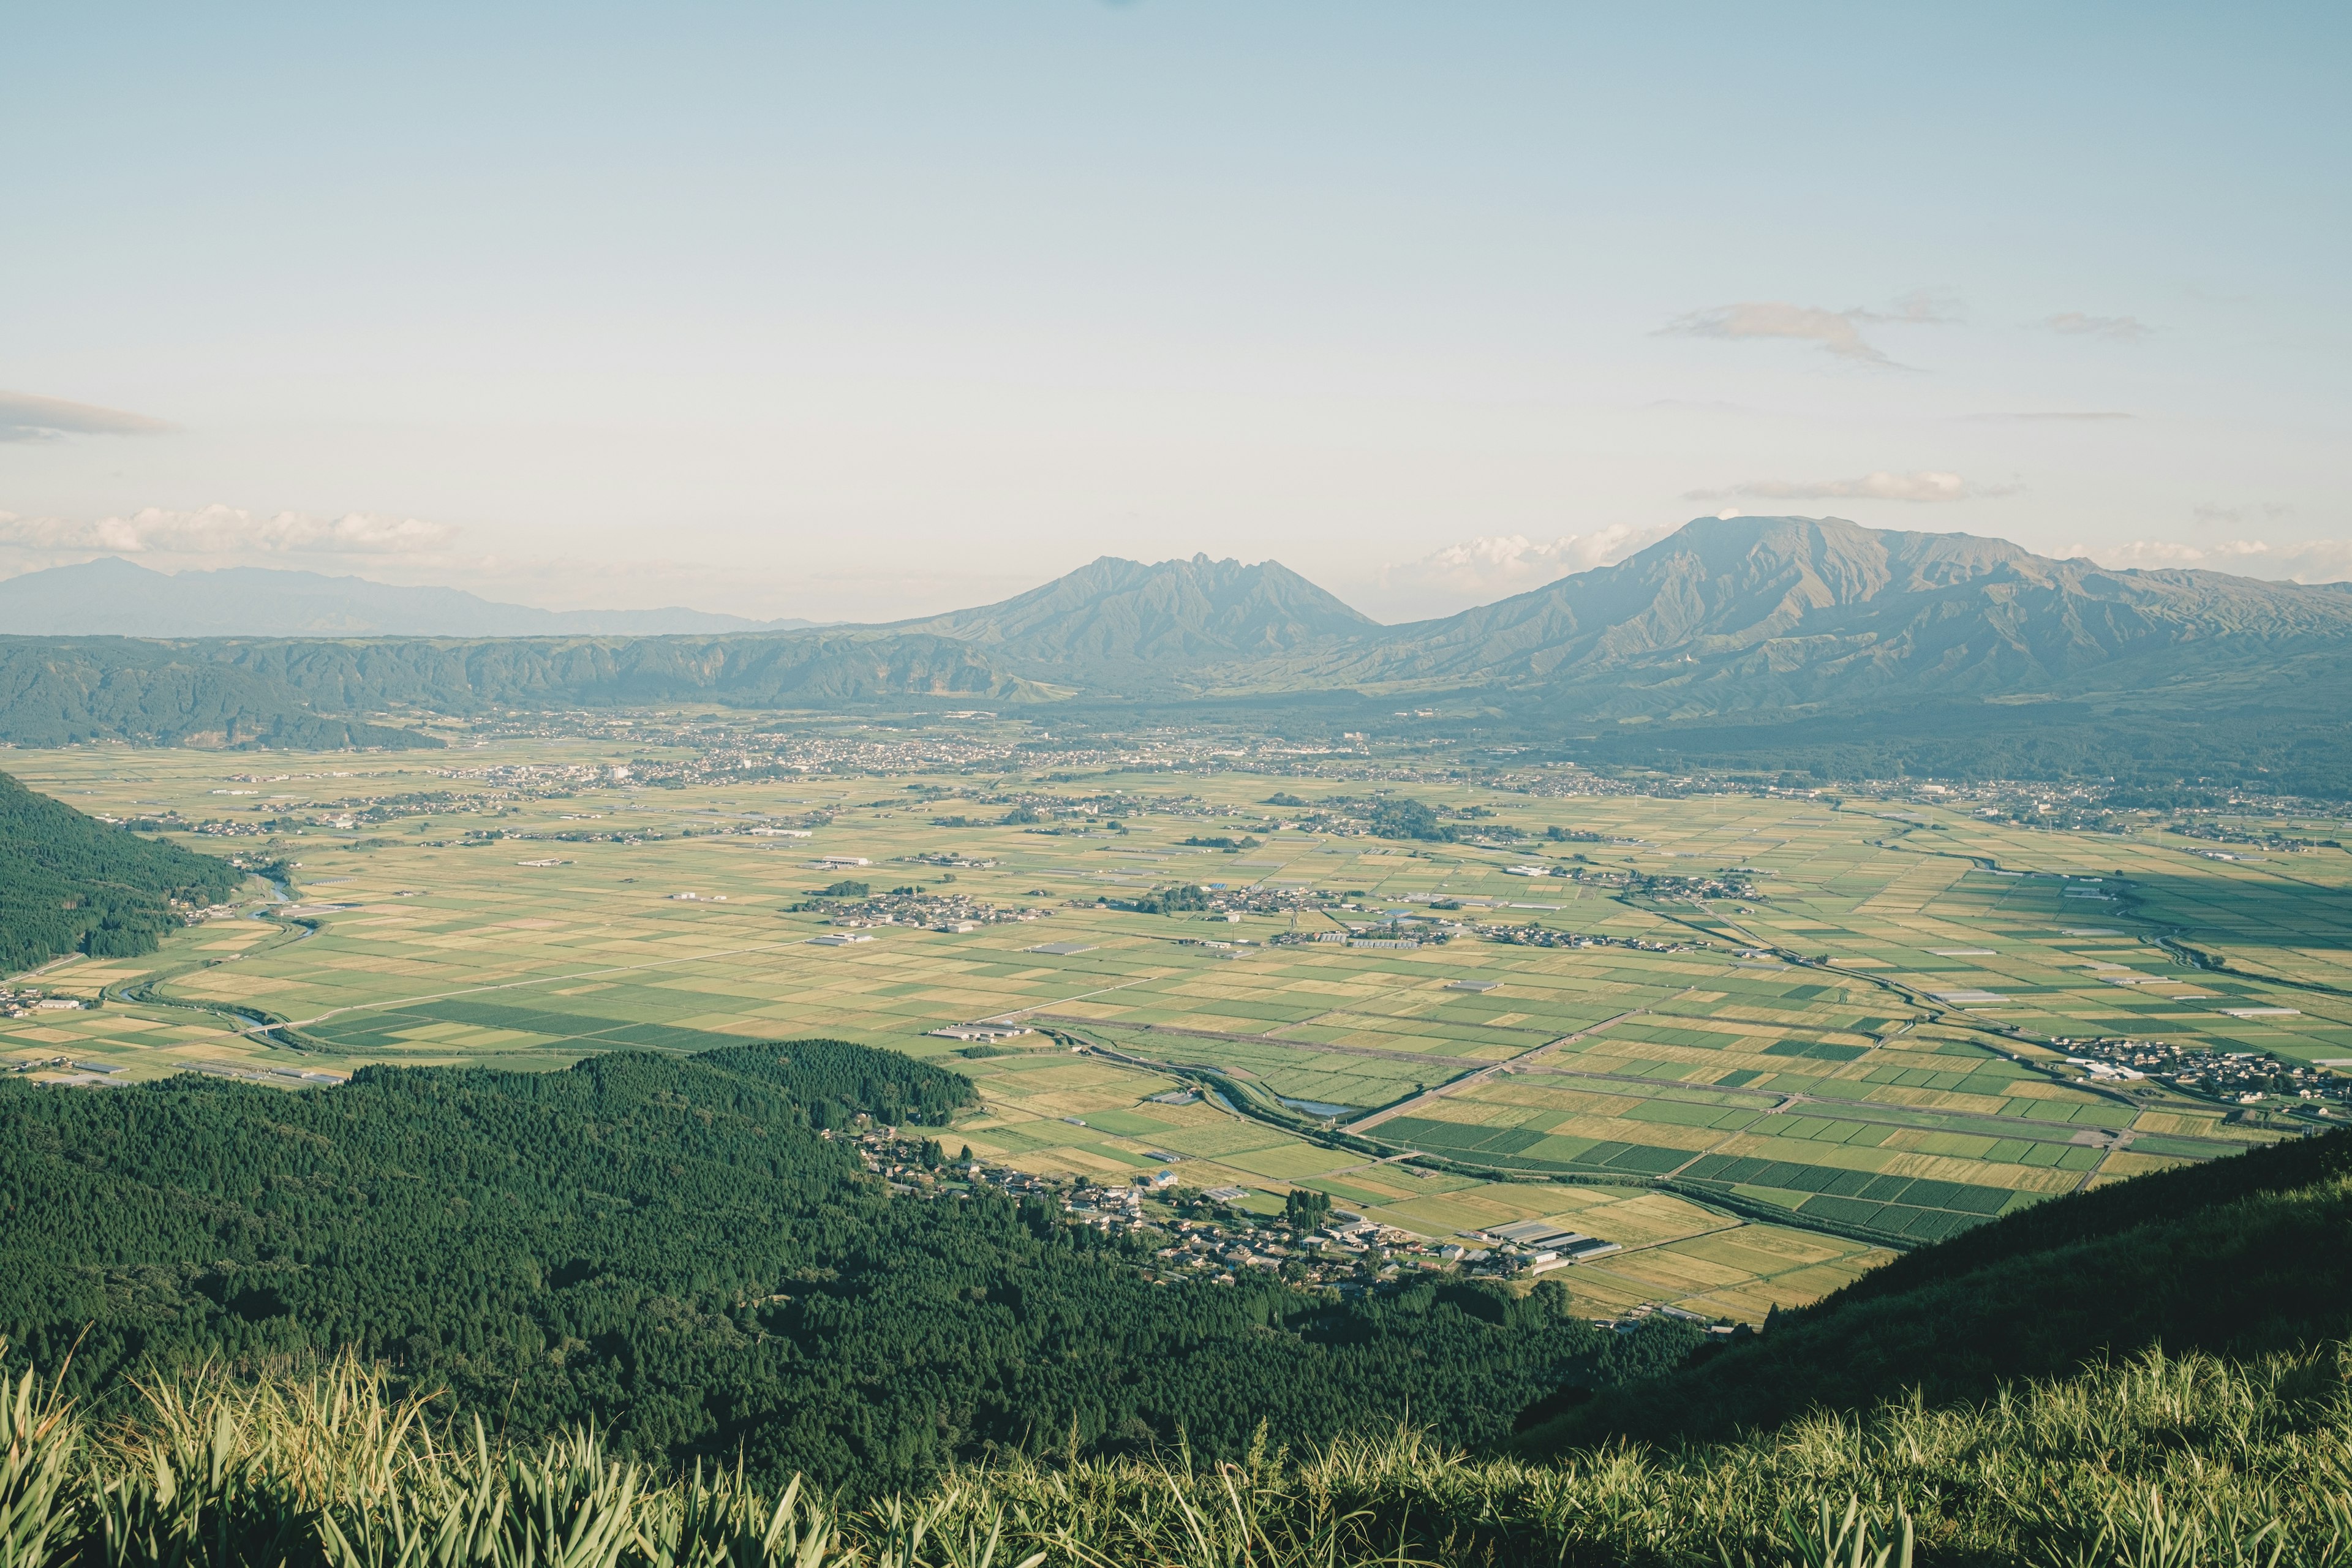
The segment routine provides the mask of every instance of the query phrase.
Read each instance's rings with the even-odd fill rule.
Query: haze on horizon
[[[13,18],[0,76],[13,105],[0,333],[0,577],[115,552],[166,571],[262,564],[456,587],[520,603],[882,621],[1000,599],[1100,555],[1275,557],[1383,621],[1445,612],[1606,563],[1705,512],[1833,513],[1874,527],[1968,531],[2116,565],[2194,565],[2315,582],[2352,577],[2345,189],[2347,16],[2340,7],[1981,9],[1962,15],[1714,6],[1649,15],[1557,8],[1036,3],[971,8],[881,1],[864,5],[43,11]]]

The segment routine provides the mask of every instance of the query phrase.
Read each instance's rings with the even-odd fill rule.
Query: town
[[[2126,1082],[2147,1079],[2185,1093],[2241,1107],[2274,1107],[2320,1119],[2340,1119],[2352,1114],[2352,1078],[2257,1051],[2217,1051],[2204,1047],[2184,1047],[2161,1040],[2118,1037],[2090,1039],[2056,1037],[2050,1044],[2066,1052],[2067,1063],[2084,1068],[2093,1081]]]
[[[1280,1211],[1266,1215],[1245,1205],[1251,1191],[1235,1185],[1199,1189],[1184,1184],[1172,1167],[1139,1175],[1125,1185],[1033,1173],[973,1159],[968,1148],[951,1159],[939,1140],[862,1119],[856,1131],[821,1134],[830,1140],[853,1137],[864,1168],[901,1196],[968,1201],[975,1193],[994,1192],[1102,1236],[1157,1282],[1234,1286],[1253,1269],[1305,1292],[1330,1290],[1344,1298],[1398,1289],[1413,1278],[1445,1273],[1499,1281],[1538,1277],[1623,1250],[1620,1245],[1539,1219],[1438,1240],[1333,1206],[1328,1195],[1305,1187],[1292,1190]],[[1702,1321],[1697,1316],[1650,1302],[1634,1318],[1661,1311]]]

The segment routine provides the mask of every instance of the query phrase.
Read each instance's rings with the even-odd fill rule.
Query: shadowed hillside
[[[1571,1385],[1530,1410],[1519,1448],[1550,1454],[1622,1436],[1655,1442],[1725,1439],[1745,1430],[1767,1430],[1813,1410],[1864,1411],[1916,1390],[1932,1405],[1990,1396],[2004,1380],[2064,1375],[2084,1363],[2154,1349],[2249,1355],[2289,1351],[2352,1334],[2352,1130],[2054,1199],[1905,1256],[1808,1308],[1778,1316],[1759,1339],[1709,1350],[1665,1378],[1591,1395]]]

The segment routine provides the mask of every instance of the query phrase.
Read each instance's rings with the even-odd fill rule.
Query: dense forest
[[[1666,1377],[1610,1391],[1570,1384],[1530,1410],[1522,1444],[1539,1453],[1628,1436],[1653,1441],[1715,1440],[1776,1426],[1817,1407],[1859,1413],[1916,1392],[1933,1405],[1984,1398],[2015,1379],[2066,1375],[2084,1364],[2154,1350],[2248,1357],[2291,1352],[2352,1336],[2352,1129],[2052,1200],[1906,1255],[1808,1308],[1776,1314],[1763,1335],[1743,1343],[1708,1347]]]
[[[245,875],[228,863],[94,820],[0,773],[0,972],[25,969],[59,954],[80,951],[97,956],[130,956],[154,951],[162,933],[178,923],[172,901],[205,904],[226,899]]]
[[[677,1463],[698,1456],[867,1489],[907,1482],[952,1459],[992,1450],[1240,1454],[1262,1421],[1275,1443],[1316,1443],[1412,1419],[1454,1443],[1499,1439],[1527,1403],[1569,1379],[1605,1384],[1673,1365],[1696,1340],[1686,1327],[1619,1337],[1572,1316],[1557,1284],[1517,1300],[1497,1288],[1423,1282],[1379,1301],[1306,1295],[1278,1283],[1155,1285],[1121,1248],[1035,1200],[896,1197],[813,1122],[854,1114],[942,1121],[971,1093],[967,1079],[889,1052],[802,1040],[677,1058],[613,1054],[551,1074],[367,1067],[343,1088],[289,1093],[193,1077],[98,1094],[0,1085],[0,1316],[11,1356],[67,1372],[68,1390],[105,1408],[134,1373],[217,1359],[259,1370],[349,1349],[522,1438],[593,1420],[625,1450]]]

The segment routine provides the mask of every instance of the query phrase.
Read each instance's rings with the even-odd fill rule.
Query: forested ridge
[[[51,746],[107,738],[145,743],[310,750],[439,748],[445,742],[423,730],[374,721],[383,715],[477,714],[500,706],[536,709],[714,701],[744,708],[816,705],[908,695],[1004,695],[1015,689],[968,643],[920,636],[750,634],[730,636],[639,637],[136,639],[132,637],[0,637],[0,739],[17,745]]]
[[[1693,1342],[1687,1329],[1621,1338],[1571,1317],[1557,1286],[1516,1302],[1497,1289],[1419,1284],[1387,1300],[1344,1305],[1277,1284],[1153,1286],[1113,1244],[1037,1202],[897,1197],[813,1125],[810,1110],[942,1119],[971,1093],[967,1079],[891,1053],[805,1041],[734,1047],[690,1058],[612,1054],[556,1074],[368,1067],[341,1088],[289,1093],[194,1077],[97,1094],[0,1085],[0,1322],[13,1355],[54,1369],[76,1344],[66,1386],[100,1407],[125,1395],[129,1374],[219,1358],[259,1371],[349,1349],[524,1437],[593,1420],[626,1450],[672,1462],[742,1456],[753,1473],[877,1488],[999,1447],[1117,1454],[1188,1443],[1204,1456],[1241,1453],[1262,1420],[1275,1442],[1312,1443],[1412,1418],[1454,1442],[1497,1439],[1522,1405],[1568,1377],[1605,1383],[1677,1361]]]
[[[209,903],[226,899],[245,875],[226,862],[103,824],[0,773],[0,972],[15,972],[77,950],[99,956],[130,956],[154,951],[163,933],[179,922],[171,902]]]

